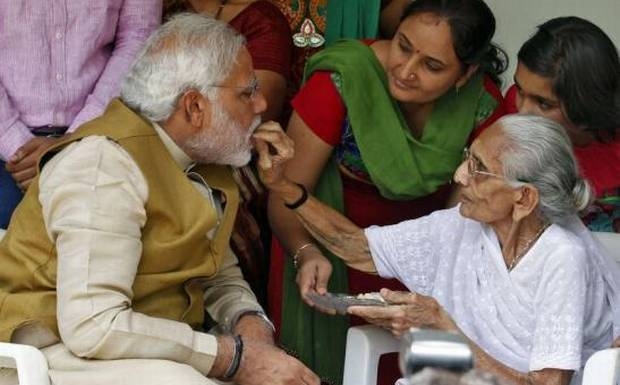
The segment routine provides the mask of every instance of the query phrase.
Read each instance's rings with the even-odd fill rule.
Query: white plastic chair
[[[0,342],[0,368],[11,368],[17,370],[18,380],[20,385],[50,385],[48,373],[48,364],[46,359],[42,352],[33,346],[10,343],[4,343]],[[0,241],[4,237],[6,230],[0,228]]]
[[[609,253],[610,255],[614,257],[620,265],[620,234],[616,233],[600,232],[593,232],[594,236],[600,241]]]
[[[584,368],[582,385],[616,385],[620,377],[620,348],[612,348],[599,351],[594,354],[588,359]]]
[[[394,352],[398,352],[400,347],[400,341],[396,338],[387,330],[371,325],[363,325],[349,328],[347,335],[345,360],[344,367],[343,385],[375,385],[377,378],[379,357],[384,354]]]
[[[399,342],[390,332],[375,326],[366,325],[348,328],[344,370],[343,385],[375,385],[377,380],[379,356],[387,353],[398,352],[400,347]],[[620,348],[601,350],[591,356],[586,363],[582,385],[616,385],[620,377]],[[616,260],[620,265],[620,234],[612,233],[594,232],[595,236]]]
[[[27,345],[8,343],[0,343],[0,368],[13,368],[17,370],[18,380],[20,385],[50,385],[48,373],[48,364],[46,359],[42,352],[34,347]]]

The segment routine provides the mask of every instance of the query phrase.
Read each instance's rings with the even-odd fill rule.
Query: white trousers
[[[224,383],[206,377],[192,367],[188,365],[166,360],[148,359],[92,360],[83,359],[73,355],[61,342],[41,349],[48,361],[51,383],[55,385],[169,385],[220,385]],[[2,368],[0,372],[0,385],[18,385],[16,370]]]

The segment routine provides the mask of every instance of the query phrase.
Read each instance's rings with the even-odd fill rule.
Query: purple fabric
[[[7,160],[22,145],[32,137],[30,128],[48,125],[70,127],[68,132],[72,132],[81,124],[101,114],[109,101],[119,93],[120,82],[144,41],[161,22],[162,0],[18,0],[20,1],[0,1],[0,159]]]

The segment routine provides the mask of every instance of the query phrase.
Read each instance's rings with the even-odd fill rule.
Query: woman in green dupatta
[[[491,42],[495,27],[494,15],[482,0],[416,0],[406,10],[399,28],[391,41],[341,41],[313,56],[306,67],[306,84],[292,102],[294,110],[287,131],[295,143],[296,155],[287,165],[285,173],[289,179],[304,185],[324,202],[341,211],[359,226],[396,223],[406,219],[418,217],[445,206],[450,190],[447,184],[461,159],[463,149],[476,130],[489,124],[503,114],[498,109],[501,94],[491,79],[504,70],[506,65]],[[278,199],[272,196],[269,203],[270,222],[278,240],[272,251],[269,297],[270,314],[279,327],[281,344],[295,354],[326,381],[335,384],[341,383],[346,333],[349,323],[344,317],[332,317],[314,309],[308,293],[343,292],[358,293],[378,290],[383,287],[404,290],[392,282],[346,268],[343,264],[319,248],[292,212]],[[380,380],[392,381],[398,377],[397,371],[391,377],[380,372]]]

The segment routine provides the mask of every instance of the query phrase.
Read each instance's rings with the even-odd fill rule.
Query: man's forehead
[[[251,57],[246,47],[242,47],[237,55],[234,65],[229,75],[225,81],[235,81],[239,82],[243,81],[246,83],[250,82],[255,76]],[[244,85],[243,83],[238,85]]]

